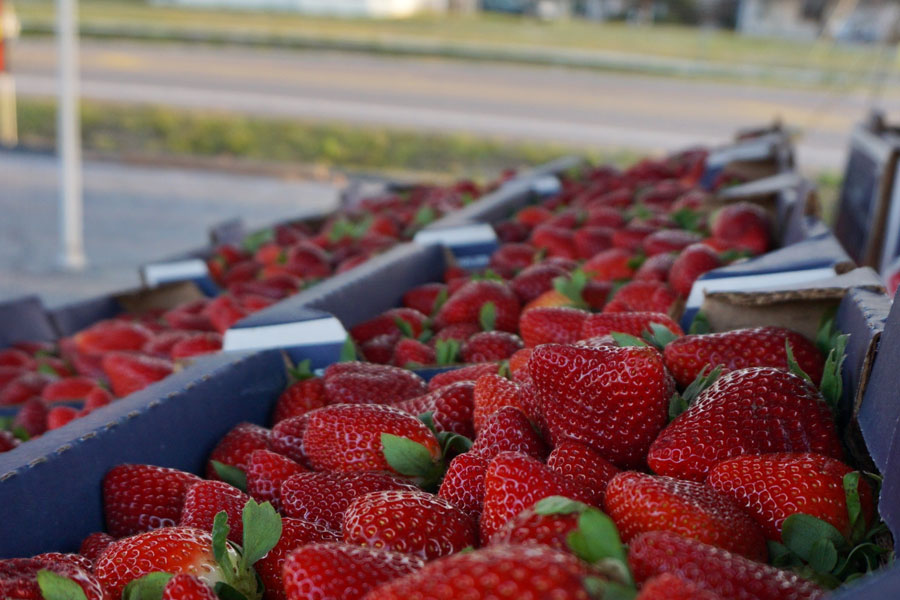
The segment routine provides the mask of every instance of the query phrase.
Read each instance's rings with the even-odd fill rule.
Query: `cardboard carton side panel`
[[[0,348],[4,348],[19,341],[53,341],[57,336],[54,324],[38,296],[29,296],[0,303]]]
[[[897,433],[897,425],[900,418],[900,303],[894,303],[890,310],[871,373],[858,413],[858,420],[869,451],[875,463],[883,474],[886,470],[891,448],[891,442]]]

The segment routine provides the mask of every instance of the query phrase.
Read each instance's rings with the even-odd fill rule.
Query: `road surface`
[[[644,151],[670,150],[692,143],[722,143],[739,126],[760,124],[779,117],[800,131],[799,154],[801,167],[842,169],[849,129],[867,114],[871,101],[867,93],[753,86],[542,67],[336,53],[91,40],[82,43],[82,91],[86,97],[113,101],[154,103],[199,109],[218,110],[303,119],[331,120],[445,131],[460,131],[518,139],[547,140],[599,148],[629,148]],[[17,41],[12,47],[12,62],[19,92],[28,96],[55,94],[55,48],[51,39],[31,39]],[[900,91],[894,89],[881,101],[888,111],[900,109]]]
[[[251,228],[332,208],[337,199],[337,189],[330,184],[167,168],[150,168],[88,161],[84,167],[85,243],[89,269],[81,274],[62,273],[56,269],[57,245],[57,167],[54,157],[0,151],[0,211],[0,299],[38,293],[50,306],[138,285],[137,265],[204,245],[209,226],[238,216]]]

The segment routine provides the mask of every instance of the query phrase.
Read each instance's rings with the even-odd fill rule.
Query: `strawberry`
[[[346,509],[355,497],[371,492],[386,490],[409,490],[418,488],[401,479],[382,472],[355,472],[349,473],[327,472],[304,472],[290,477],[283,484],[281,490],[281,501],[285,515],[319,524],[332,529],[339,530]]]
[[[256,563],[255,568],[266,588],[265,596],[266,600],[282,600],[286,598],[285,581],[283,577],[285,569],[285,563],[289,561],[289,557],[296,549],[316,544],[340,541],[341,537],[339,532],[328,528],[322,525],[294,518],[283,518],[281,537],[273,549],[264,557]]]
[[[79,417],[79,411],[73,407],[67,406],[56,406],[47,413],[47,429],[52,430],[57,429],[66,425],[73,420]]]
[[[526,346],[532,347],[546,343],[571,343],[578,340],[583,322],[587,319],[590,313],[580,309],[564,307],[542,307],[527,310],[520,316],[519,329]]]
[[[524,346],[522,339],[516,334],[503,331],[485,331],[472,336],[462,345],[461,355],[464,362],[471,363],[498,361],[506,359]]]
[[[13,378],[4,386],[0,390],[0,406],[5,406],[21,404],[33,396],[41,396],[42,392],[45,387],[53,382],[55,378],[42,373],[30,372],[24,372],[17,375]]]
[[[357,343],[364,343],[377,336],[392,333],[406,333],[409,337],[416,338],[421,335],[428,322],[427,315],[412,308],[397,308],[389,310],[374,318],[356,325],[350,329],[351,336]]]
[[[657,282],[645,281],[632,281],[621,287],[610,302],[606,304],[603,311],[608,313],[615,312],[656,312],[666,314],[670,314],[675,310],[676,296],[666,285]]]
[[[536,506],[527,508],[511,519],[491,538],[489,545],[522,544],[540,544],[564,552],[571,552],[567,539],[570,533],[577,529],[579,516],[578,512],[546,514],[536,508],[542,504],[538,502]]]
[[[48,416],[49,410],[44,400],[39,397],[32,397],[23,404],[16,414],[12,424],[12,429],[20,428],[26,432],[31,439],[44,433],[48,428]]]
[[[666,531],[655,531],[637,535],[629,545],[629,562],[633,575],[639,583],[664,573],[670,573],[693,584],[701,589],[735,600],[779,600],[787,598],[803,600],[825,597],[824,591],[814,584],[801,578],[796,574],[763,564],[707,544]]]
[[[766,252],[771,245],[770,228],[770,222],[765,210],[756,205],[744,202],[724,206],[714,217],[711,226],[713,237],[724,241],[732,248],[749,250],[754,254],[760,254]]]
[[[409,308],[414,309],[425,315],[431,315],[435,311],[437,299],[448,294],[446,284],[440,283],[427,283],[407,290],[404,294],[402,300],[403,306]]]
[[[680,230],[664,229],[653,233],[645,238],[642,245],[644,253],[648,256],[652,256],[660,254],[675,253],[681,252],[686,248],[700,241],[701,237],[697,234],[689,231]]]
[[[400,490],[373,492],[359,496],[347,507],[342,524],[343,542],[385,549],[415,555],[428,560],[451,554],[477,544],[477,529],[475,521],[467,514],[444,499],[422,491]]]
[[[496,532],[509,520],[539,500],[548,496],[559,495],[575,500],[587,502],[590,498],[590,492],[573,480],[558,474],[534,458],[514,452],[504,452],[493,458],[485,475],[485,486],[483,507],[480,524],[482,543],[487,543]]]
[[[320,377],[311,377],[293,382],[279,397],[274,410],[272,422],[277,423],[288,418],[302,415],[314,409],[323,407],[327,404],[324,388],[324,380]]]
[[[527,206],[518,211],[515,216],[515,220],[521,223],[534,227],[539,225],[553,218],[553,213],[547,208],[543,206]]]
[[[663,573],[646,580],[635,600],[725,600],[721,596],[703,589],[688,581],[670,573]]]
[[[428,345],[416,339],[410,338],[402,338],[396,344],[393,351],[392,364],[399,367],[420,366],[433,365],[437,360],[435,350]]]
[[[64,378],[48,383],[43,389],[40,396],[47,402],[57,402],[83,400],[94,389],[98,387],[97,381],[86,377],[77,376]]]
[[[761,529],[740,507],[727,497],[700,483],[633,472],[622,472],[613,477],[606,488],[605,509],[616,525],[624,542],[628,542],[641,532],[662,530],[669,531],[710,544],[761,562],[765,561],[768,555]]]
[[[14,348],[7,348],[0,351],[0,366],[16,367],[28,370],[34,370],[37,366],[37,361],[28,354],[22,350]]]
[[[433,391],[442,387],[461,381],[476,381],[481,375],[490,374],[497,374],[498,370],[498,365],[494,363],[483,363],[464,366],[460,368],[436,374],[428,383],[428,387],[429,391]]]
[[[510,374],[514,381],[519,382],[529,379],[528,368],[528,362],[533,351],[533,348],[527,347],[519,350],[510,357],[508,362]]]
[[[671,269],[676,259],[675,255],[669,254],[657,254],[646,259],[641,265],[634,274],[633,279],[637,281],[653,281],[661,283],[667,283]]]
[[[53,552],[39,554],[32,558],[47,563],[68,564],[81,569],[88,573],[93,572],[93,564],[91,560],[79,554],[70,554]]]
[[[195,576],[187,574],[178,574],[171,578],[166,584],[163,589],[161,600],[216,600],[217,596],[207,584]]]
[[[223,339],[221,334],[214,332],[196,332],[187,336],[173,345],[170,354],[171,360],[178,360],[200,355],[217,352],[222,348]]]
[[[472,452],[482,455],[486,458],[491,459],[501,452],[511,451],[520,453],[540,459],[546,457],[548,451],[543,441],[522,411],[512,406],[506,406],[493,413],[485,422],[471,448]]]
[[[601,252],[612,248],[614,231],[611,227],[603,226],[587,225],[574,233],[574,242],[576,257],[583,259],[588,259]]]
[[[564,440],[553,449],[547,460],[547,466],[552,470],[574,480],[592,492],[591,503],[598,506],[602,505],[608,483],[619,471],[614,465],[605,459],[598,452],[583,444],[570,440]]]
[[[48,571],[57,576],[74,582],[80,587],[86,600],[108,600],[110,596],[97,578],[87,571],[67,561],[54,560],[52,557],[19,558],[0,560],[0,596],[6,600],[43,600],[52,594],[45,595],[43,588],[48,585],[43,577],[39,578],[40,571]]]
[[[292,273],[304,278],[320,278],[329,276],[331,273],[331,268],[328,256],[324,251],[308,241],[303,240],[295,244],[288,249],[286,264]]]
[[[830,523],[849,540],[852,536],[843,478],[854,469],[835,459],[811,453],[781,453],[773,454],[739,456],[719,463],[711,470],[707,481],[712,488],[732,499],[749,512],[764,530],[767,539],[782,542],[782,526],[786,518],[792,514],[803,513]],[[860,479],[858,491],[864,523],[871,523],[874,511],[871,488],[866,481]]]
[[[658,474],[701,482],[716,464],[731,457],[747,454],[763,454],[777,452],[815,452],[839,459],[843,454],[830,409],[816,389],[800,377],[771,367],[758,367],[733,371],[720,377],[712,386],[701,392],[695,402],[662,431],[649,450],[648,465]]]
[[[204,313],[209,300],[202,299],[178,306],[162,314],[161,320],[173,328],[181,330],[208,331],[213,331],[214,327],[208,316]],[[142,350],[149,353],[145,345]]]
[[[821,380],[824,367],[823,357],[814,344],[802,335],[788,329],[777,327],[758,327],[749,329],[741,329],[720,333],[684,336],[666,346],[665,357],[666,365],[681,387],[686,387],[698,376],[703,368],[722,365],[724,372],[753,367],[776,367],[783,370],[788,370],[786,343],[790,344],[794,357],[801,368],[817,383]]]
[[[390,364],[394,356],[394,349],[397,344],[404,337],[400,334],[396,332],[377,336],[359,345],[359,349],[363,357],[370,362],[380,364]]]
[[[457,323],[441,328],[435,335],[433,339],[436,342],[440,341],[455,340],[461,343],[470,337],[482,331],[481,327],[473,323]]]
[[[312,597],[328,600],[358,600],[375,587],[413,572],[423,567],[425,563],[420,557],[378,548],[371,548],[335,543],[323,543],[301,547],[289,555],[284,566],[284,588],[287,600],[303,600]]]
[[[567,438],[584,443],[618,466],[635,467],[644,464],[647,449],[667,422],[669,400],[674,390],[672,382],[662,363],[662,357],[655,349],[648,347],[583,347],[549,344],[535,348],[529,363],[532,381],[552,444],[557,445]]]
[[[428,563],[420,570],[377,587],[365,596],[363,600],[436,600],[448,598],[464,598],[468,600],[491,600],[502,597],[523,599],[554,598],[570,600],[586,600],[590,597],[583,584],[583,579],[592,573],[587,564],[567,553],[536,545],[497,545],[467,553],[458,554]]]
[[[622,228],[615,231],[612,240],[613,246],[631,252],[637,252],[641,250],[644,239],[658,230],[658,228],[650,225],[642,224],[632,220],[629,224]]]
[[[458,434],[468,438],[474,437],[473,421],[474,399],[474,381],[461,381],[443,387],[419,397],[399,402],[393,406],[415,416],[431,413],[435,430],[439,432],[449,432]]]
[[[589,273],[594,280],[610,282],[621,280],[630,280],[634,275],[637,265],[632,252],[619,248],[611,248],[595,255],[586,261],[582,267],[585,272]]]
[[[584,225],[588,226],[607,227],[615,230],[624,227],[625,220],[620,211],[608,206],[598,205],[588,209],[586,219]]]
[[[534,228],[530,237],[530,244],[539,250],[543,250],[549,256],[559,256],[567,258],[574,258],[578,256],[575,244],[573,231],[569,228],[557,226],[549,224],[543,224]]]
[[[329,404],[380,404],[391,403],[419,396],[427,392],[427,385],[422,378],[408,370],[396,366],[380,365],[358,362],[346,362],[331,365],[325,370],[324,379],[325,396]]]
[[[683,332],[680,326],[666,314],[650,312],[629,312],[625,313],[610,313],[592,314],[584,320],[578,340],[604,336],[614,332],[625,333],[639,338],[647,334],[653,334],[651,324],[658,324],[664,327],[676,336],[682,336]]]
[[[103,356],[102,367],[114,394],[118,397],[125,397],[146,387],[170,375],[173,371],[173,364],[169,361],[135,353],[119,352],[111,352]]]
[[[260,449],[269,449],[271,445],[271,431],[258,425],[246,422],[242,422],[235,426],[220,440],[211,453],[208,459],[206,469],[206,478],[211,479],[220,479],[213,462],[235,467],[245,472],[249,469],[250,458],[253,452]]]
[[[528,416],[530,407],[520,385],[496,374],[497,373],[483,375],[476,380],[473,392],[474,405],[473,422],[475,433],[480,432],[492,415],[502,408],[510,406],[518,408]]]
[[[705,244],[697,243],[689,246],[682,251],[672,265],[669,275],[669,283],[672,289],[683,298],[687,298],[690,294],[694,282],[703,274],[719,267],[723,264],[718,254]]]
[[[98,387],[89,392],[85,399],[83,410],[89,413],[97,409],[112,403],[115,399],[113,395],[107,390],[104,388]]]
[[[251,453],[246,473],[247,481],[247,493],[259,502],[269,501],[277,511],[281,511],[281,486],[290,476],[307,471],[304,467],[288,458],[265,449],[258,449]]]
[[[201,481],[199,477],[179,470],[140,464],[121,464],[108,471],[103,480],[103,493],[104,509],[108,532],[115,537],[122,537],[176,524],[179,520],[187,491],[195,483]]]
[[[228,294],[222,294],[209,302],[204,310],[204,314],[208,319],[216,332],[223,334],[233,325],[248,315],[249,313],[236,298]]]
[[[79,553],[93,562],[98,558],[109,545],[115,541],[115,538],[104,532],[96,532],[87,536],[82,542],[79,549]]]
[[[192,485],[186,493],[179,523],[182,526],[191,527],[207,531],[212,531],[214,518],[218,512],[223,511],[227,514],[228,522],[232,524],[228,536],[231,541],[240,544],[243,537],[241,518],[241,512],[249,496],[238,489],[224,482],[218,481],[200,481]]]
[[[531,302],[543,293],[553,289],[553,281],[558,277],[565,277],[569,274],[564,268],[550,264],[542,263],[525,268],[512,279],[510,285],[518,298],[524,304]]]
[[[164,331],[157,334],[146,343],[140,350],[141,353],[151,355],[158,358],[170,358],[172,349],[176,343],[190,336],[192,332],[184,331]]]
[[[440,486],[438,496],[447,500],[475,519],[480,518],[484,496],[484,479],[490,460],[482,455],[470,451],[456,456],[451,462]]]
[[[152,332],[141,324],[120,320],[111,320],[100,322],[74,335],[73,340],[79,352],[87,354],[101,354],[112,351],[139,351],[153,336]]]
[[[495,329],[512,332],[516,332],[520,308],[519,301],[512,289],[505,283],[488,280],[469,281],[449,298],[439,311],[435,318],[436,325],[440,328],[455,323],[478,323],[484,307],[489,304],[493,306],[493,310],[495,314]]]

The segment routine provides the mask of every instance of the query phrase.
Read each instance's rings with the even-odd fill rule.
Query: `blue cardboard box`
[[[776,129],[738,140],[731,144],[712,149],[707,157],[704,172],[700,181],[702,188],[711,189],[716,180],[725,169],[751,180],[778,174],[792,169],[794,164],[793,149],[790,139],[786,132]]]
[[[0,302],[0,349],[20,341],[54,341],[57,337],[57,331],[49,314],[40,299],[36,296],[28,296],[7,301]]]

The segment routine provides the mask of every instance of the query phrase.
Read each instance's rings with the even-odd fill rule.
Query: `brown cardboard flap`
[[[190,281],[168,283],[152,289],[146,289],[120,295],[116,298],[127,312],[138,314],[153,310],[168,310],[182,304],[206,298],[194,282]]]

